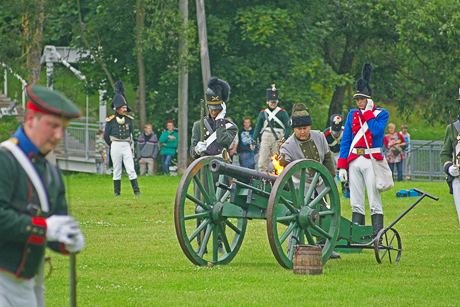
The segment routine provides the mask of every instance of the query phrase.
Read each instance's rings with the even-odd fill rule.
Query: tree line
[[[405,115],[417,109],[428,122],[444,120],[449,110],[457,114],[456,94],[460,83],[460,17],[458,11],[460,0],[314,0],[310,1],[294,0],[262,1],[223,0],[205,2],[206,22],[211,74],[227,81],[232,88],[227,112],[238,124],[245,117],[255,119],[259,111],[265,107],[265,89],[274,83],[280,90],[280,106],[289,111],[294,103],[305,103],[312,111],[312,117],[318,129],[325,128],[330,114],[344,114],[354,106],[351,97],[363,63],[370,62],[374,66],[371,82],[374,100],[397,104],[399,111]],[[113,95],[113,83],[118,80],[124,81],[127,88],[135,92],[134,109],[141,125],[148,121],[155,126],[164,126],[165,119],[178,119],[179,74],[185,70],[188,76],[188,132],[194,120],[198,119],[203,92],[196,6],[196,1],[188,1],[188,18],[185,23],[178,4],[182,1],[164,0],[13,0],[0,3],[0,59],[33,82],[47,83],[39,77],[41,52],[44,45],[71,46],[89,50],[93,55],[75,66],[87,77],[87,82],[73,85],[76,89],[94,94],[100,89],[106,89],[109,102]]]

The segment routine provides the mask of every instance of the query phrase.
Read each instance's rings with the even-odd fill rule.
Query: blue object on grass
[[[399,197],[417,197],[421,195],[422,194],[418,192],[413,189],[409,189],[411,190],[401,190],[397,192],[396,191],[396,196]]]

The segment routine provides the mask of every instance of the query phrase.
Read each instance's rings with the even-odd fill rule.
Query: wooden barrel
[[[293,266],[293,270],[294,274],[299,274],[318,275],[322,274],[322,267],[323,269],[322,260],[322,250],[320,246],[304,245],[295,245],[294,261]]]

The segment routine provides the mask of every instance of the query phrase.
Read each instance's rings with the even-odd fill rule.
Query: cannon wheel
[[[386,258],[391,263],[398,263],[401,257],[402,251],[402,246],[401,239],[399,233],[395,229],[391,228],[382,228],[376,236],[374,246],[375,256],[378,263],[382,263],[382,261],[387,261]],[[382,240],[381,244],[379,245],[380,240]]]
[[[326,168],[321,164],[312,160],[302,159],[290,163],[277,178],[273,187],[268,201],[267,214],[267,233],[272,251],[278,262],[285,268],[293,269],[294,245],[299,244],[304,244],[317,245],[314,235],[321,239],[324,244],[322,251],[322,263],[326,263],[337,241],[340,219],[340,199],[336,184]],[[312,168],[315,172],[310,188],[306,188],[305,179],[307,170]],[[321,177],[326,188],[312,199],[315,185],[319,182]],[[296,172],[300,172],[300,181],[296,187],[293,176]],[[323,198],[327,199],[329,208],[321,204]]]
[[[230,193],[225,189],[220,187],[216,187],[216,182],[213,181],[213,175],[209,169],[209,163],[216,157],[204,157],[194,161],[187,169],[180,181],[175,201],[174,213],[176,234],[181,247],[184,253],[191,262],[197,265],[226,264],[230,262],[236,255],[242,243],[246,229],[247,221],[245,218],[237,218],[233,219],[222,217],[221,212],[223,204],[228,198]],[[218,182],[228,185],[223,175],[213,174],[216,179],[218,175]],[[197,198],[194,195],[194,183],[197,185],[201,193],[201,197]],[[218,241],[221,237],[222,242],[222,246],[224,253],[219,253]],[[200,172],[204,172],[204,183],[201,182],[200,176]]]

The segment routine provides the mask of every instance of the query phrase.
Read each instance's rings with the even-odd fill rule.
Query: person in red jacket
[[[403,152],[405,148],[406,144],[404,137],[399,133],[395,133],[395,124],[391,123],[388,126],[388,131],[389,133],[384,136],[384,144],[387,150],[386,157],[394,177],[394,169],[396,164],[397,170],[397,181],[403,181]]]
[[[356,92],[353,97],[356,101],[358,109],[353,109],[348,113],[340,148],[340,156],[338,160],[339,177],[341,182],[347,182],[349,179],[350,197],[350,202],[352,209],[352,222],[362,225],[365,225],[365,190],[367,190],[374,235],[375,237],[383,226],[383,214],[381,196],[379,191],[376,187],[375,177],[370,157],[371,153],[376,160],[383,160],[382,149],[383,137],[389,116],[388,112],[384,109],[376,107],[371,97],[372,91],[369,83],[372,69],[371,64],[367,63],[363,65],[362,74],[362,78],[356,83]]]

